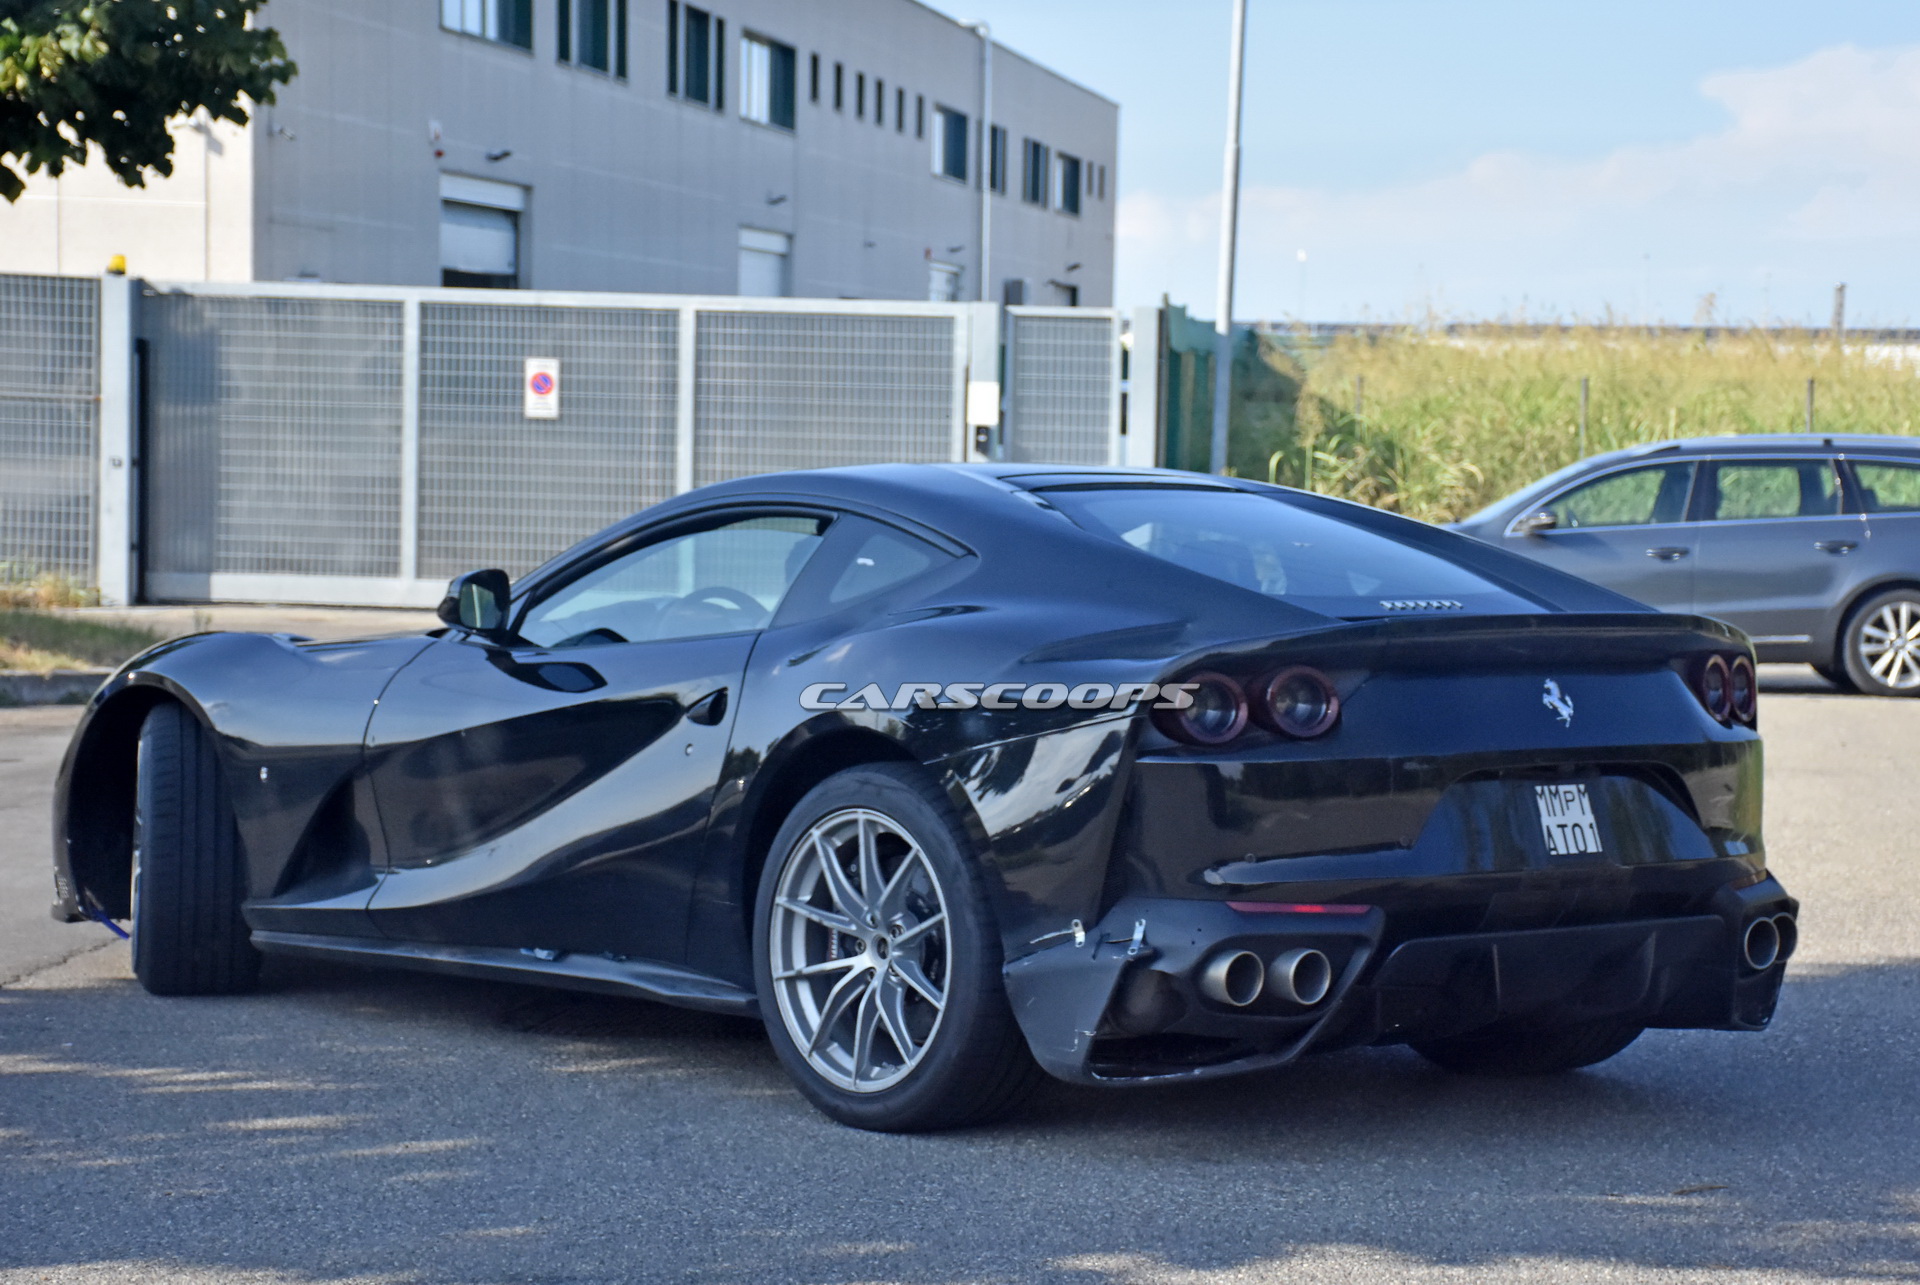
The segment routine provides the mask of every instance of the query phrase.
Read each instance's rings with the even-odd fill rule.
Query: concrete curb
[[[19,671],[0,671],[0,706],[63,704],[84,704],[113,671],[104,670],[56,670],[46,673]]]

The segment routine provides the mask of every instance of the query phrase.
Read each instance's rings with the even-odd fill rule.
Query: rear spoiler
[[[1640,612],[1406,617],[1339,623],[1314,630],[1212,646],[1184,655],[1166,671],[1170,678],[1201,667],[1253,667],[1277,664],[1307,664],[1330,670],[1424,670],[1466,672],[1569,665],[1625,669],[1659,667],[1703,653],[1732,651],[1752,655],[1748,636],[1723,622],[1697,616]]]

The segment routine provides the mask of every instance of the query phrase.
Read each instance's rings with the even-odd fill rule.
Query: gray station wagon
[[[1697,439],[1637,447],[1586,459],[1490,506],[1452,528],[1604,585],[1659,609],[1716,617],[1749,633],[1761,660],[1806,662],[1840,687],[1884,695],[1920,696],[1920,441],[1900,437],[1769,435]]]

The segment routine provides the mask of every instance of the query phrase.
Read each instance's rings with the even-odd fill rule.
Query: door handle
[[[1647,550],[1647,555],[1662,561],[1671,562],[1687,556],[1690,551],[1687,547],[1655,547]]]
[[[1851,540],[1824,540],[1815,542],[1815,548],[1823,552],[1838,555],[1845,555],[1858,547],[1858,542]]]
[[[688,707],[685,717],[690,722],[705,726],[715,726],[724,719],[727,709],[727,689],[723,687],[703,697]]]

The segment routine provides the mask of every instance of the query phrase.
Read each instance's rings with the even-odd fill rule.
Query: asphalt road
[[[131,983],[123,944],[90,949],[102,929],[25,926],[46,912],[44,789],[68,711],[0,712],[0,975],[27,974],[0,988],[0,1281],[837,1281],[1141,1283],[1488,1281],[1723,1282],[1920,1279],[1920,871],[1912,749],[1920,704],[1823,695],[1818,681],[1775,672],[1765,679],[1771,864],[1805,904],[1803,940],[1773,1031],[1760,1035],[1654,1031],[1600,1069],[1543,1082],[1453,1079],[1400,1049],[1349,1051],[1228,1084],[1125,1093],[1051,1087],[1017,1119],[974,1132],[914,1139],[866,1135],[832,1125],[802,1105],[752,1026],[631,1002],[453,980],[273,963],[261,994],[237,1000],[153,1000]]]

